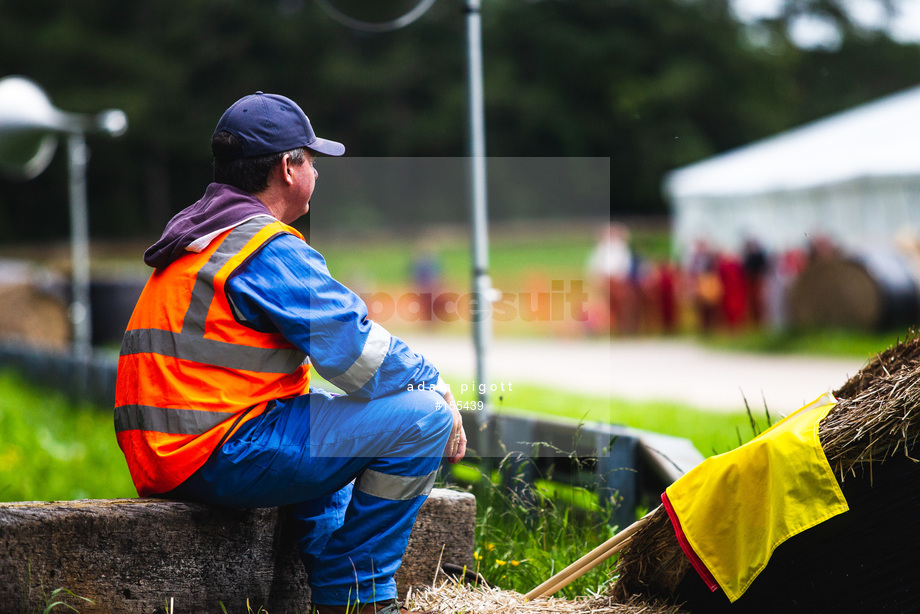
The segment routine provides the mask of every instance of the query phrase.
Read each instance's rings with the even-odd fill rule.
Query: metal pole
[[[72,270],[73,300],[69,309],[74,333],[74,352],[78,358],[88,358],[92,352],[91,335],[90,278],[88,216],[86,178],[86,169],[88,161],[88,150],[82,130],[67,134],[69,173]]]
[[[471,181],[472,195],[473,308],[472,313],[474,340],[476,355],[476,380],[478,396],[484,409],[477,413],[477,423],[480,427],[488,421],[488,396],[489,388],[487,355],[491,339],[492,295],[493,291],[489,275],[488,246],[485,134],[483,93],[482,49],[480,0],[466,0],[468,46],[468,79]]]

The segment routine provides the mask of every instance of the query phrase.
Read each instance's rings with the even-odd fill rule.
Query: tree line
[[[344,28],[311,0],[0,0],[0,75],[22,74],[39,82],[59,109],[94,113],[108,107],[122,108],[129,117],[129,132],[119,140],[90,136],[89,192],[93,238],[154,236],[173,213],[198,198],[210,176],[209,137],[222,111],[240,96],[259,90],[286,94],[302,104],[320,134],[347,143],[348,155],[361,158],[456,158],[467,153],[466,30],[463,0],[440,0],[414,24],[393,32],[370,34]],[[666,171],[915,84],[920,45],[896,43],[882,31],[867,31],[850,21],[841,0],[788,0],[781,16],[751,24],[738,23],[727,0],[482,0],[487,153],[496,158],[609,158],[609,205],[612,213],[666,213],[660,182]],[[44,175],[26,184],[0,180],[0,241],[62,239],[68,233],[66,156],[60,150]],[[341,207],[338,222],[347,224],[374,207],[379,219],[465,220],[466,209],[445,205],[432,214],[430,198],[391,198],[377,203],[370,188],[367,202]],[[547,217],[596,213],[597,199],[559,196],[540,198],[540,190],[516,188],[493,215]],[[788,24],[804,11],[834,19],[842,34],[836,48],[799,49],[789,38]],[[344,10],[378,19],[382,6],[412,7],[413,1],[334,0]],[[580,183],[577,171],[567,181]]]

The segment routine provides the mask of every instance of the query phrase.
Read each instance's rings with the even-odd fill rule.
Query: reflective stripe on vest
[[[126,405],[115,408],[115,431],[137,430],[186,435],[201,435],[237,414],[233,412],[218,412],[133,405]]]
[[[122,355],[150,353],[222,367],[256,372],[289,374],[305,363],[306,355],[299,350],[287,349],[260,348],[229,343],[205,338],[198,335],[179,333],[158,329],[136,329],[125,332],[121,351]]]
[[[387,474],[372,470],[367,468],[357,479],[355,486],[359,491],[381,498],[391,500],[406,500],[429,494],[433,487],[435,481],[437,470],[425,475],[417,476],[403,476]]]
[[[206,264],[198,271],[189,307],[185,315],[182,332],[203,335],[207,314],[214,297],[214,288],[213,284],[215,276],[227,263],[236,254],[264,227],[275,220],[267,216],[258,216],[242,223],[233,229],[212,255]]]

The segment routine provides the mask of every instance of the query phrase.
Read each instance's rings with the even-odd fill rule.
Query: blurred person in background
[[[299,105],[282,96],[259,92],[236,101],[221,117],[211,140],[214,178],[201,200],[177,214],[144,258],[154,270],[137,304],[125,334],[118,365],[115,416],[116,435],[139,494],[242,508],[292,505],[299,533],[299,549],[308,573],[314,607],[320,614],[399,612],[394,574],[401,562],[418,511],[432,487],[443,454],[455,463],[464,456],[466,439],[454,397],[434,366],[369,318],[363,300],[330,276],[323,259],[290,224],[307,212],[318,176],[313,163],[319,154],[342,156],[343,145],[317,137]],[[313,369],[347,393],[342,395],[309,388]]]
[[[604,231],[589,258],[587,268],[593,285],[606,302],[608,327],[609,332],[633,333],[639,330],[639,299],[636,281],[637,264],[629,244],[630,235],[628,229],[621,224],[611,223]]]
[[[745,275],[742,260],[737,254],[727,251],[721,251],[716,258],[716,267],[722,288],[720,305],[721,309],[721,319],[726,328],[731,331],[735,331],[743,326],[747,312],[747,291]]]
[[[692,253],[687,265],[687,275],[698,326],[703,333],[707,334],[712,332],[719,323],[720,307],[722,301],[723,289],[722,282],[717,270],[717,257],[705,240],[700,239],[695,241]]]
[[[743,267],[747,288],[747,300],[750,324],[757,329],[763,324],[765,311],[765,283],[769,268],[769,263],[767,253],[759,241],[751,235],[745,239],[743,246]]]
[[[431,328],[435,322],[435,316],[433,308],[435,298],[441,291],[441,266],[437,251],[431,242],[424,240],[419,243],[411,265],[411,276],[414,290],[419,296],[419,319]]]
[[[789,293],[797,277],[808,263],[808,255],[804,249],[789,249],[777,255],[772,261],[769,267],[765,282],[766,323],[774,330],[784,330],[789,324]]]
[[[679,268],[671,259],[666,259],[655,266],[652,278],[652,292],[657,309],[658,322],[661,332],[668,334],[672,334],[677,331],[679,314],[678,309],[678,290],[680,286],[680,273]]]

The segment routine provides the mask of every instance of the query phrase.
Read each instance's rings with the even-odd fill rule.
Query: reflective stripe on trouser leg
[[[437,471],[433,471],[426,475],[412,476],[393,475],[376,471],[372,469],[366,469],[357,481],[357,488],[362,492],[386,499],[395,500],[406,500],[422,495],[428,495],[433,487]]]
[[[364,603],[397,598],[395,574],[402,561],[419,509],[427,497],[427,493],[405,499],[386,499],[364,492],[356,486],[347,510],[344,524],[329,538],[323,551],[316,561],[313,575],[310,579],[314,603],[327,604],[342,604],[357,599]],[[418,464],[410,459],[401,459],[405,468]],[[391,462],[397,459],[388,459],[391,469],[400,469]],[[429,464],[432,459],[423,459],[424,464]]]
[[[413,433],[408,433],[393,449],[414,452],[412,456],[386,456],[375,459],[357,478],[343,525],[329,538],[323,551],[316,561],[314,573],[310,579],[314,604],[344,604],[357,598],[363,603],[397,598],[395,573],[401,563],[415,519],[433,484],[452,425],[452,417],[449,411],[432,412],[423,408],[438,398],[436,393],[428,392],[403,395],[396,412],[413,412],[418,416]]]

